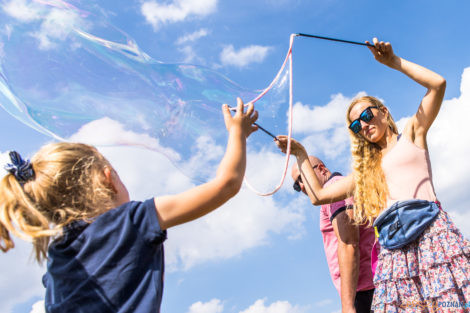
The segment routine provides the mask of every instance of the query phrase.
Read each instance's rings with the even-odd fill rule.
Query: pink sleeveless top
[[[396,144],[382,159],[382,168],[384,172],[389,191],[388,207],[398,200],[420,199],[431,201],[437,201],[432,180],[432,171],[428,151],[417,146],[404,136],[401,136]]]

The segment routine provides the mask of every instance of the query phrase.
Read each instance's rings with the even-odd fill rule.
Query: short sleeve
[[[331,221],[340,213],[346,210],[347,208],[347,204],[345,200],[341,200],[343,201],[340,201],[330,204],[329,208],[329,212],[330,221]]]
[[[146,242],[158,244],[162,243],[167,237],[167,233],[165,229],[165,231],[161,230],[159,222],[156,211],[155,203],[153,197],[143,202],[135,202],[132,208],[130,213],[132,221],[143,237]]]

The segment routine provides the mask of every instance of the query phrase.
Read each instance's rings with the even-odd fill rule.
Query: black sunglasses
[[[367,122],[367,123],[371,121],[374,116],[373,111],[372,113],[371,109],[374,108],[378,109],[378,106],[368,106],[360,115],[359,117],[350,123],[349,127],[353,132],[357,134],[361,131],[362,127],[360,120]]]
[[[298,192],[302,191],[301,190],[300,182],[301,183],[302,183],[302,179],[300,174],[296,180],[293,185],[293,189]],[[313,169],[317,168],[320,164],[316,164],[316,165],[312,167]]]

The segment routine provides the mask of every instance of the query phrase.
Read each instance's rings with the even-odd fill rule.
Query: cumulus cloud
[[[316,105],[312,106],[301,104],[303,103],[298,102],[293,106],[294,130],[294,134],[305,134],[323,131],[338,127],[344,127],[346,123],[345,118],[345,113],[348,106],[354,98],[367,95],[362,91],[351,97],[346,97],[340,93],[331,96],[331,101],[323,106]]]
[[[57,45],[57,41],[65,40],[69,33],[73,31],[73,28],[80,24],[80,18],[74,11],[65,10],[53,9],[46,15],[44,19],[38,32],[32,33],[32,36],[38,39],[39,43],[39,49],[44,50],[49,50],[55,48]]]
[[[166,243],[166,262],[168,270],[187,270],[198,264],[230,258],[237,256],[249,249],[269,243],[271,234],[285,233],[292,238],[298,238],[303,232],[304,213],[294,201],[285,206],[271,197],[260,197],[243,187],[241,192],[222,207],[202,218],[192,222],[170,229],[168,239]],[[143,200],[150,197],[181,192],[195,186],[183,173],[192,170],[188,167],[182,171],[176,168],[166,157],[152,151],[130,147],[99,147],[101,151],[117,171],[128,188],[132,198],[138,200]],[[271,184],[273,180],[277,183],[281,174],[273,174],[268,171],[257,173]],[[205,146],[212,146],[205,151],[215,151],[221,159],[223,151],[221,147],[205,142]],[[274,154],[267,154],[263,159],[268,165],[278,162],[277,156],[272,160]],[[249,155],[248,159],[253,159],[255,163],[260,163],[261,155]],[[194,162],[205,159],[196,153]],[[93,136],[94,132],[89,132],[88,136]]]
[[[49,50],[55,48],[58,42],[65,40],[71,31],[76,27],[83,28],[84,26],[84,22],[75,10],[65,10],[43,5],[33,1],[17,0],[12,0],[3,5],[2,8],[7,14],[21,22],[28,23],[35,21],[42,21],[37,31],[31,31],[30,35],[38,40],[40,50]],[[62,3],[57,3],[53,6],[63,7],[69,5]]]
[[[196,17],[203,17],[215,12],[217,4],[217,0],[201,0],[197,1],[189,0],[176,0],[170,3],[161,3],[154,0],[149,1],[144,1],[141,6],[141,12],[148,23],[150,23],[155,30],[165,24],[179,22],[183,21],[189,17],[193,16]]]
[[[197,302],[191,305],[188,311],[188,313],[222,313],[223,311],[223,305],[219,299],[213,299],[208,302],[202,303],[204,302]]]
[[[12,0],[4,3],[2,6],[4,12],[13,17],[23,22],[28,22],[40,19],[42,14],[42,7],[38,4],[32,1],[22,0]]]
[[[5,165],[11,162],[9,156],[8,152],[1,153],[0,151],[0,179],[2,179],[7,173],[7,172],[4,168]]]
[[[239,311],[239,313],[301,313],[305,312],[305,309],[298,306],[294,306],[287,301],[278,301],[274,302],[269,305],[265,305],[266,299],[260,299],[243,311]],[[197,302],[191,305],[189,309],[188,313],[223,313],[224,306],[219,299],[213,299],[205,303],[201,302]]]
[[[42,276],[45,272],[45,268],[38,265],[31,260],[31,253],[32,245],[15,237],[15,248],[2,255],[0,259],[0,266],[3,270],[2,275],[3,288],[2,293],[2,312],[11,312],[16,304],[23,303],[29,299],[43,297],[45,290],[42,284]]]
[[[169,236],[166,247],[168,266],[170,270],[183,269],[187,270],[195,265],[210,261],[232,258],[239,255],[248,249],[269,243],[269,234],[284,232],[288,229],[295,231],[300,228],[304,218],[303,212],[297,212],[293,206],[282,206],[275,202],[272,197],[262,198],[247,190],[242,190],[239,194],[222,207],[201,219],[176,227]]]
[[[315,306],[319,307],[323,307],[329,305],[333,303],[333,300],[329,298],[325,299],[324,299],[315,303]]]
[[[137,146],[161,152],[173,160],[179,160],[181,157],[177,152],[169,148],[161,146],[158,139],[152,137],[145,133],[138,133],[125,129],[121,123],[107,117],[106,117],[90,122],[84,125],[73,135],[69,139],[70,141],[88,143],[86,144],[107,146],[112,145],[128,145]],[[101,134],[98,136],[95,134]]]
[[[242,313],[298,313],[305,312],[300,307],[294,306],[287,301],[279,301],[275,302],[268,306],[265,305],[266,299],[258,299],[255,303],[245,310],[239,312]]]
[[[448,211],[449,215],[451,216],[452,220],[456,225],[465,237],[465,238],[469,239],[470,237],[470,210],[467,209],[469,208],[465,208],[465,211],[461,210],[462,211]]]
[[[298,102],[293,106],[293,132],[296,139],[300,140],[310,154],[324,156],[330,159],[344,158],[349,158],[349,145],[350,141],[345,119],[345,113],[349,103],[355,98],[366,94],[362,91],[351,97],[347,97],[341,94],[331,95],[331,99],[325,106],[317,105],[312,106]]]
[[[220,55],[220,59],[223,65],[229,65],[238,67],[242,68],[252,63],[260,63],[264,60],[268,53],[272,48],[267,46],[253,45],[248,46],[241,49],[237,51],[234,49],[233,45],[229,45],[224,48]]]
[[[467,159],[470,154],[470,125],[468,122],[468,117],[470,113],[470,66],[463,71],[460,89],[461,93],[459,97],[443,101],[439,115],[428,133],[428,143],[433,170],[433,179],[438,197],[443,204],[445,208],[462,212],[468,210],[466,203],[468,200],[468,187],[470,184],[470,164]]]
[[[210,33],[209,32],[207,29],[203,28],[192,33],[182,36],[177,39],[176,44],[179,45],[185,44],[191,42],[197,41],[197,40],[206,36]]]
[[[31,313],[45,313],[45,304],[44,300],[41,300],[33,304],[32,309],[30,312]]]

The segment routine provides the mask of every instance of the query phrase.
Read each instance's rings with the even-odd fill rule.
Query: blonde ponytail
[[[84,220],[89,221],[98,215],[112,207],[114,191],[106,182],[103,172],[106,167],[112,168],[109,163],[94,147],[82,144],[72,143],[55,143],[44,146],[30,161],[35,175],[31,180],[20,183],[15,175],[10,173],[5,176],[0,183],[0,248],[4,253],[15,246],[10,234],[33,243],[37,261],[40,262],[46,259],[48,246],[51,239],[61,234],[62,228],[66,225],[76,220]]]

